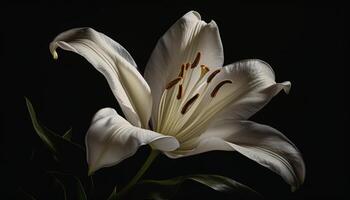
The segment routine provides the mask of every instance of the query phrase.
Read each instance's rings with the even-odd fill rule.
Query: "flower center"
[[[201,109],[204,100],[217,98],[218,94],[225,85],[232,84],[232,80],[224,80],[220,82],[214,80],[220,72],[222,70],[218,68],[211,71],[205,64],[199,65],[202,56],[200,52],[198,52],[192,63],[183,63],[180,67],[179,72],[177,77],[167,83],[161,98],[159,107],[156,127],[155,131],[168,135],[172,135],[178,137],[186,132],[189,123],[188,122],[194,119],[198,113],[194,111]]]

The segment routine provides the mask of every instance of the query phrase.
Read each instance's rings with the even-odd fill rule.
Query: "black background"
[[[235,3],[228,5],[212,2],[190,3],[168,2],[157,4],[101,4],[76,4],[63,2],[50,4],[5,4],[0,7],[1,57],[1,137],[0,143],[1,163],[1,193],[5,199],[12,198],[5,196],[14,194],[21,188],[39,199],[49,199],[51,185],[47,183],[44,173],[45,169],[40,161],[45,162],[44,157],[36,163],[29,160],[33,150],[41,149],[42,143],[33,130],[25,104],[24,95],[31,99],[43,124],[62,134],[68,127],[73,127],[75,141],[83,143],[83,138],[93,115],[99,108],[108,107],[119,108],[103,76],[93,69],[87,61],[76,54],[59,51],[60,58],[56,61],[52,59],[48,49],[49,42],[58,34],[70,28],[88,26],[100,31],[117,41],[129,51],[143,73],[145,65],[158,39],[177,19],[190,10],[197,10],[207,22],[214,19],[219,26],[225,54],[225,64],[248,58],[259,58],[271,64],[276,73],[277,81],[291,80],[292,86],[290,94],[280,93],[264,108],[251,119],[275,127],[286,135],[298,146],[304,157],[306,165],[306,179],[304,185],[294,193],[290,193],[288,186],[279,176],[238,154],[233,152],[212,152],[177,160],[172,160],[162,156],[156,160],[146,175],[149,178],[167,178],[188,173],[209,173],[225,175],[250,186],[269,198],[290,199],[310,199],[314,197],[346,197],[349,184],[349,174],[346,162],[348,155],[345,128],[348,116],[345,104],[345,96],[348,91],[345,81],[345,49],[348,44],[345,28],[345,7],[338,5],[270,4],[257,4]],[[135,156],[114,167],[98,171],[94,176],[101,199],[111,191],[113,184],[125,184],[140,166],[149,151],[148,147],[142,147]],[[221,198],[227,197],[195,184],[187,183],[182,189],[186,195],[178,198],[196,197]]]

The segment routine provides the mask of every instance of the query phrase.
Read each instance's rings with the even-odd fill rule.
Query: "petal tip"
[[[191,14],[195,16],[195,18],[196,16],[198,20],[201,20],[201,16],[199,12],[192,10],[190,11],[186,14],[185,15]]]
[[[283,89],[286,94],[290,94],[289,93],[291,89],[291,82],[290,81],[286,81],[282,83],[284,87],[283,88]]]
[[[217,23],[213,20],[211,20],[208,24],[209,26],[213,28],[217,28]]]
[[[53,51],[52,54],[54,60],[57,60],[58,59],[58,55],[56,51]]]
[[[283,81],[285,82],[277,83],[275,84],[276,88],[276,94],[280,91],[282,90],[288,95],[291,89],[291,82],[289,81]]]
[[[56,50],[57,46],[57,43],[55,42],[51,42],[49,46],[49,49],[51,54],[53,58],[53,59],[57,60],[58,58],[58,54]]]

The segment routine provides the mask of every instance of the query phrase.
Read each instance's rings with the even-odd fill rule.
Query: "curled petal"
[[[141,145],[150,144],[153,149],[157,149],[165,152],[174,150],[178,148],[179,144],[175,137],[167,136],[151,131],[133,126],[127,121],[123,117],[119,116],[115,110],[110,108],[105,108],[98,111],[93,118],[92,123],[88,131],[85,139],[87,152],[87,159],[89,166],[89,174],[103,167],[115,165],[134,154]]]
[[[152,104],[152,99],[149,86],[137,70],[137,67],[133,59],[127,51],[122,46],[105,35],[96,31],[91,28],[76,28],[64,32],[58,35],[50,44],[50,50],[54,58],[57,59],[58,55],[55,48],[59,47],[65,50],[74,52],[84,57],[106,78],[111,89],[122,109],[126,117],[133,125],[141,127],[147,127],[151,112]]]
[[[286,137],[279,131],[271,127],[248,121],[222,120],[211,125],[210,128],[199,137],[188,141],[182,145],[181,149],[171,152],[165,153],[170,157],[174,158],[192,155],[214,150],[233,151],[237,151],[247,157],[268,168],[281,176],[292,188],[293,191],[302,184],[305,178],[305,167],[304,162],[300,153],[296,146]]]

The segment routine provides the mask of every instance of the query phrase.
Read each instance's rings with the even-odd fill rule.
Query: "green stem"
[[[145,161],[143,165],[140,169],[128,184],[119,192],[118,192],[117,196],[120,197],[124,195],[134,186],[147,170],[155,159],[159,154],[159,151],[157,150],[152,150],[146,161]]]
[[[93,196],[95,191],[95,187],[93,177],[93,175],[89,176],[90,178],[90,196]]]

